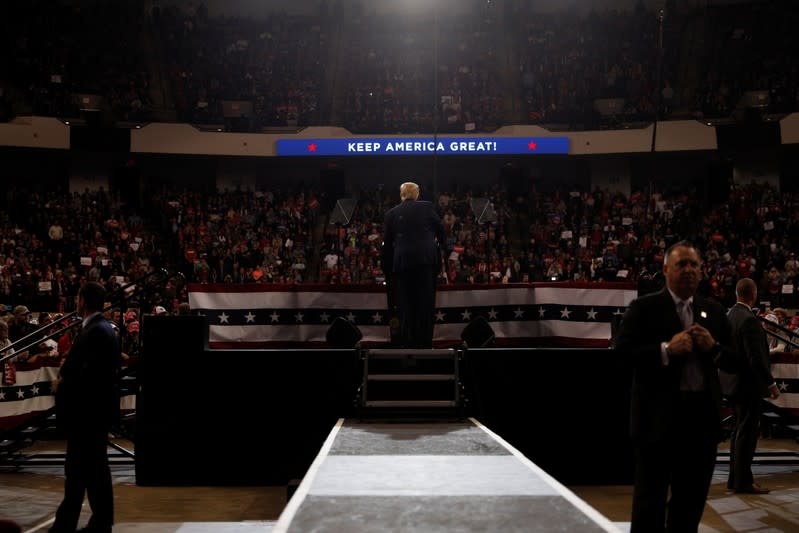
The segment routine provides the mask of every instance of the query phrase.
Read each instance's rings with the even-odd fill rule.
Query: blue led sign
[[[486,155],[490,154],[511,155],[568,154],[568,137],[411,137],[405,138],[383,137],[370,138],[277,140],[277,156],[366,156],[399,155]]]

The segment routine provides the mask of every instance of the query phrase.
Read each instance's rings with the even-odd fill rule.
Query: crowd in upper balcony
[[[78,117],[83,104],[79,95],[101,95],[105,101],[92,101],[87,104],[119,120],[142,121],[150,106],[150,61],[144,39],[144,15],[137,0],[72,4],[45,0],[31,0],[23,2],[12,2],[3,6],[3,20],[0,38],[4,52],[0,64],[0,87],[7,106],[11,104],[15,115],[29,114],[62,117]]]
[[[363,132],[476,131],[492,130],[504,123],[504,93],[507,83],[505,69],[510,68],[502,42],[502,30],[498,11],[479,2],[469,13],[412,13],[390,16],[366,10],[355,10],[345,24],[347,50],[339,67],[346,75],[345,102],[343,112],[343,125],[353,131]]]
[[[784,113],[799,109],[799,67],[795,27],[799,20],[796,4],[787,1],[735,3],[661,15],[641,1],[628,11],[597,9],[582,13],[570,8],[541,13],[532,3],[474,2],[454,12],[382,12],[367,3],[324,2],[303,14],[271,13],[255,17],[210,15],[202,2],[177,3],[145,10],[138,1],[57,3],[35,0],[7,5],[7,25],[0,38],[6,49],[0,74],[0,118],[29,113],[70,118],[80,115],[80,94],[102,95],[101,113],[116,120],[174,120],[248,131],[275,126],[342,125],[356,132],[490,131],[501,125],[523,123],[552,124],[560,128],[591,129],[665,116],[730,117],[745,91],[762,90],[769,94],[768,111]],[[596,99],[617,99],[610,109],[595,105]],[[224,101],[241,103],[225,109]]]
[[[251,19],[243,17],[209,17],[203,4],[176,5],[159,10],[155,23],[164,52],[164,59],[179,121],[218,124],[236,119],[235,110],[224,112],[223,101],[246,101],[253,105],[252,111],[246,111],[246,130],[267,126],[305,126],[319,124],[319,94],[327,58],[327,34],[319,15],[292,15],[276,12],[262,19]]]
[[[521,79],[528,123],[567,123],[572,130],[580,124],[584,130],[599,126],[600,116],[594,106],[595,99],[622,99],[624,106],[614,111],[619,120],[652,120],[657,102],[659,20],[655,13],[639,4],[633,12],[607,11],[592,11],[587,14],[580,14],[569,10],[536,16],[529,7],[523,11],[520,50]],[[672,63],[666,62],[662,67],[661,77],[667,84],[674,74]]]
[[[773,113],[796,112],[799,106],[799,35],[796,30],[799,20],[799,12],[795,2],[785,1],[743,3],[735,6],[717,6],[709,8],[706,20],[708,37],[702,50],[704,56],[698,85],[696,108],[704,117],[730,117],[747,91],[765,91],[769,99],[767,110]]]

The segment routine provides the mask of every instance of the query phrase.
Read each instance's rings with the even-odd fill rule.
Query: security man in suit
[[[435,283],[441,264],[441,247],[444,242],[444,229],[442,221],[431,202],[418,200],[420,192],[417,183],[405,182],[400,187],[401,203],[386,212],[384,223],[383,264],[392,266],[386,270],[390,275],[392,288],[395,292],[400,323],[400,344],[407,348],[432,348],[435,299]]]
[[[732,328],[734,345],[743,359],[740,371],[735,375],[736,385],[730,392],[730,399],[735,415],[735,425],[730,444],[730,468],[727,487],[737,493],[767,494],[770,490],[754,482],[751,466],[760,432],[761,403],[763,398],[768,397],[775,399],[779,396],[779,389],[770,371],[770,358],[767,335],[762,325],[752,311],[752,307],[757,300],[757,284],[750,278],[741,278],[736,285],[737,302],[728,313]]]
[[[79,531],[90,533],[108,533],[112,531],[114,511],[112,482],[107,453],[107,439],[109,428],[119,417],[119,379],[121,356],[119,341],[111,324],[102,314],[106,293],[104,287],[96,282],[86,282],[80,289],[78,295],[78,313],[83,319],[81,331],[75,339],[53,384],[56,397],[57,422],[66,434],[66,449],[64,495],[50,533],[75,532],[84,497],[87,493],[92,513],[87,526]]]
[[[635,472],[631,533],[696,532],[700,523],[716,460],[717,446],[721,439],[721,391],[718,370],[736,371],[736,355],[730,347],[731,329],[724,307],[697,294],[701,273],[701,263],[698,251],[689,242],[681,241],[670,247],[665,256],[663,269],[666,285],[662,290],[635,299],[630,305],[619,327],[616,349],[632,371],[631,406],[631,432],[634,454]]]

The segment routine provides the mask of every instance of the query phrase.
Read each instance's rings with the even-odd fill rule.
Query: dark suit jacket
[[[736,304],[729,310],[728,317],[732,327],[733,345],[742,360],[741,368],[737,375],[737,387],[733,394],[751,398],[763,398],[769,396],[768,386],[775,382],[770,370],[770,356],[767,336],[759,319],[744,304]]]
[[[661,342],[667,342],[683,328],[670,293],[665,289],[638,298],[631,303],[620,324],[615,347],[633,371],[633,381],[631,395],[631,435],[635,438],[659,440],[670,434],[673,421],[673,410],[675,401],[679,396],[682,367],[685,357],[673,356],[667,366],[662,365]],[[707,328],[721,346],[707,353],[695,352],[702,368],[705,381],[705,389],[709,391],[718,408],[719,416],[712,420],[708,420],[709,428],[718,430],[720,437],[721,405],[721,395],[718,368],[732,371],[735,367],[735,354],[730,347],[731,330],[725,309],[719,304],[696,295],[693,300],[694,321]]]
[[[118,339],[109,321],[101,315],[95,315],[76,337],[60,370],[61,381],[58,386],[56,394],[57,416],[59,425],[68,431],[107,428],[119,417],[119,372],[121,365],[121,353]]]
[[[440,262],[439,246],[444,243],[444,230],[442,222],[431,202],[423,201],[405,200],[386,213],[384,224],[383,263],[385,272],[400,272],[417,267],[427,265],[437,266]]]

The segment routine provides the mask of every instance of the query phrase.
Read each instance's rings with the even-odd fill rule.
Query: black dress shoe
[[[751,486],[737,489],[734,490],[735,493],[744,494],[766,494],[770,493],[770,489],[761,486],[757,484],[752,484]]]

